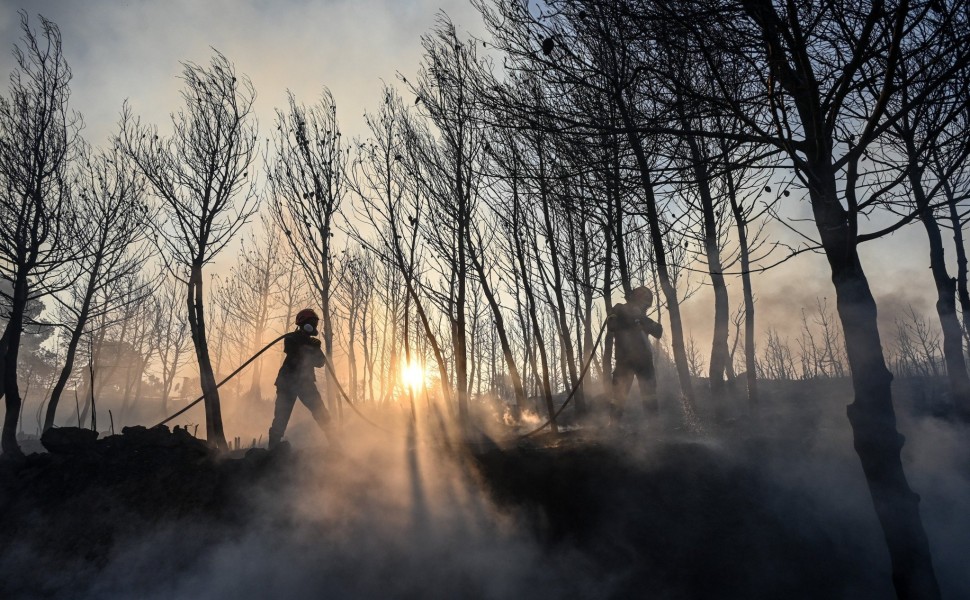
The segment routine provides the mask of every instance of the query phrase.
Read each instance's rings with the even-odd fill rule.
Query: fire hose
[[[360,418],[374,427],[386,432],[390,433],[390,431],[369,419],[358,410],[340,384],[329,358],[324,354],[325,364],[341,397]],[[216,385],[216,389],[221,387],[264,353],[280,341],[297,332],[288,332],[271,341]],[[157,424],[156,427],[167,423],[186,412],[205,399],[205,394],[204,394],[178,411]]]
[[[295,332],[288,332],[278,337],[269,343],[231,373],[216,385],[216,390],[222,386],[274,345],[285,338],[293,334]],[[193,407],[205,399],[205,393],[203,395],[168,417],[156,425],[156,427],[167,423],[186,412]]]

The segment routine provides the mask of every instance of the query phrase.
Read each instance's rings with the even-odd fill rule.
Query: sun
[[[402,361],[401,372],[401,378],[404,385],[415,391],[423,388],[425,383],[425,372],[421,364],[416,362],[408,363]]]

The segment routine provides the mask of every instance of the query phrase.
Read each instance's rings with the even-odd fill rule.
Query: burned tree
[[[143,234],[152,216],[142,199],[143,183],[118,150],[97,153],[85,148],[85,153],[80,157],[74,204],[76,214],[75,241],[84,246],[85,252],[70,268],[71,286],[61,312],[70,319],[70,331],[64,364],[50,397],[44,423],[44,431],[53,426],[59,401],[74,368],[75,359],[81,339],[91,320],[114,310],[123,297],[109,293],[115,282],[141,272],[148,256],[148,249]],[[135,295],[145,295],[151,292],[146,280]]]
[[[144,175],[154,193],[161,201],[162,223],[157,226],[158,242],[171,268],[187,274],[186,284],[188,319],[200,372],[201,387],[205,398],[206,430],[208,441],[221,448],[226,448],[219,397],[210,357],[203,300],[203,270],[257,211],[258,202],[251,172],[257,133],[251,112],[255,96],[252,84],[245,76],[237,77],[234,65],[222,53],[215,53],[208,68],[189,62],[183,63],[183,109],[172,117],[173,132],[171,137],[160,137],[156,126],[142,124],[127,105],[124,110],[119,144]]]
[[[41,35],[30,28],[26,13],[20,13],[24,47],[15,47],[16,68],[11,75],[8,95],[0,98],[0,228],[5,233],[0,240],[0,277],[11,284],[9,295],[5,293],[9,316],[0,344],[0,391],[5,397],[6,412],[2,433],[2,452],[8,455],[21,455],[16,438],[17,422],[21,412],[21,399],[18,383],[18,359],[28,302],[53,291],[58,272],[76,250],[71,244],[68,169],[75,152],[81,117],[68,110],[70,71],[62,52],[60,31],[55,24],[41,17]]]
[[[963,346],[964,336],[957,314],[957,280],[949,275],[937,204],[944,204],[945,188],[964,167],[970,151],[964,130],[951,127],[966,114],[970,89],[969,65],[961,67],[957,63],[968,60],[963,53],[949,51],[949,45],[927,45],[922,36],[938,33],[932,28],[918,28],[905,45],[915,47],[913,52],[905,52],[898,71],[899,90],[891,100],[892,110],[900,115],[888,128],[886,146],[874,159],[892,164],[900,157],[909,199],[901,203],[901,211],[919,220],[927,236],[930,267],[937,294],[936,308],[942,331],[946,371],[956,411],[960,418],[970,422],[970,383]],[[957,67],[957,75],[944,85],[939,84],[940,75]],[[954,14],[942,14],[948,23],[959,18]],[[942,25],[949,31],[956,23]]]
[[[694,33],[683,40],[705,56],[718,87],[714,95],[698,94],[743,121],[750,130],[749,138],[782,151],[806,189],[822,250],[830,266],[856,398],[847,411],[854,434],[855,444],[886,539],[893,566],[893,579],[899,598],[938,598],[939,591],[918,506],[919,498],[910,488],[900,460],[902,439],[896,428],[891,382],[876,322],[876,306],[857,246],[886,232],[860,233],[860,219],[886,199],[887,185],[868,187],[862,159],[888,129],[946,81],[946,73],[939,73],[923,92],[898,105],[889,100],[898,96],[905,54],[913,52],[916,37],[934,45],[943,37],[931,34],[943,21],[930,13],[931,5],[873,2],[847,10],[828,5],[790,4],[782,7],[766,0],[752,0],[724,8],[715,20],[702,18],[706,11],[670,13],[669,17],[691,24]],[[958,43],[945,40],[946,51],[958,53],[965,62],[966,32],[961,28]],[[724,85],[732,78],[719,76],[727,71],[747,73],[748,86]],[[958,1],[957,6],[933,7],[932,11],[966,10]],[[844,60],[828,61],[832,54],[843,56]]]

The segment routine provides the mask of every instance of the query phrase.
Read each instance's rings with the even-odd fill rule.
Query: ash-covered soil
[[[415,442],[418,438],[368,434],[350,429],[339,451],[323,448],[242,451],[219,455],[183,431],[139,430],[0,464],[0,597],[5,598],[471,598],[893,598],[886,552],[842,415],[806,405],[795,420],[770,408],[760,421],[732,421],[699,433],[649,431],[634,420],[622,428],[588,428],[522,440],[493,440],[462,446]],[[967,494],[966,454],[952,458],[967,436],[924,414],[902,421],[910,437],[905,457],[912,484],[924,497],[923,509],[941,582],[947,597],[958,598],[970,589],[960,567],[968,549],[965,501]]]

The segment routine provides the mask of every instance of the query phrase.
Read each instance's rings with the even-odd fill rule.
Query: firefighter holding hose
[[[325,359],[317,329],[319,318],[313,309],[308,308],[298,312],[295,319],[297,329],[284,339],[284,352],[285,356],[275,383],[277,390],[273,421],[269,431],[268,445],[271,450],[281,442],[297,398],[310,410],[316,422],[326,434],[329,442],[334,445],[330,414],[323,403],[315,382],[314,369],[325,366]]]
[[[615,305],[607,319],[607,327],[615,342],[615,366],[612,379],[612,387],[611,420],[615,423],[622,415],[634,378],[636,378],[647,417],[652,425],[660,418],[656,387],[656,378],[649,336],[660,338],[664,332],[662,326],[648,317],[646,313],[653,301],[653,293],[649,288],[641,286],[633,289],[624,297],[628,302]]]

